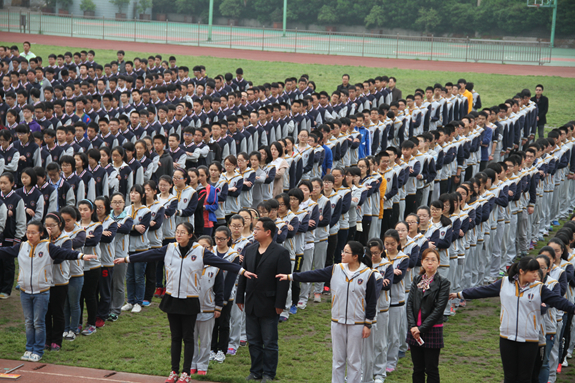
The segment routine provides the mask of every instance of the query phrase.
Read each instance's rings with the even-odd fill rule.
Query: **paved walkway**
[[[95,49],[120,49],[141,52],[151,52],[168,55],[173,54],[197,56],[209,56],[222,58],[285,62],[305,64],[340,65],[361,66],[381,68],[393,68],[435,71],[468,72],[511,75],[558,76],[562,77],[575,78],[575,67],[545,66],[479,63],[466,63],[443,61],[432,61],[401,59],[387,59],[368,57],[340,56],[297,53],[269,52],[262,51],[204,47],[148,43],[140,43],[94,39],[25,34],[17,33],[2,33],[2,40],[21,44],[25,41],[29,41],[33,44],[79,47]]]
[[[77,383],[80,381],[84,383],[163,383],[167,377],[154,376],[111,371],[60,365],[46,364],[41,361],[39,363],[25,362],[13,360],[0,359],[0,372],[5,372],[4,368],[11,369],[23,363],[25,365],[12,373],[21,375],[17,382],[28,383]],[[212,382],[201,381],[204,383],[210,383]],[[199,382],[193,379],[192,382]]]

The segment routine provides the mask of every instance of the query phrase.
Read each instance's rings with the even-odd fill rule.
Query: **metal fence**
[[[414,37],[410,36],[309,31],[287,30],[285,34],[280,30],[265,28],[254,28],[227,26],[209,26],[204,24],[178,23],[166,21],[127,20],[27,12],[11,12],[7,10],[0,10],[0,31],[73,37],[98,38],[109,40],[161,43],[269,51],[353,56],[364,57],[399,58],[471,62],[487,62],[539,64],[550,63],[552,50],[549,43],[538,42],[505,41],[462,38],[452,38],[428,36]]]

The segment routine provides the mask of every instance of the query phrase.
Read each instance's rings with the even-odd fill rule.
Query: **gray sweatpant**
[[[346,380],[346,365],[347,367],[347,382],[361,382],[362,351],[363,343],[362,333],[364,325],[345,325],[333,322],[331,324],[331,331],[333,355],[332,370],[332,383],[344,383]]]
[[[196,320],[194,331],[194,353],[191,366],[191,370],[195,369],[199,371],[207,371],[208,369],[211,346],[213,328],[215,323],[215,318],[213,315],[210,319],[203,321]]]
[[[304,255],[301,270],[301,272],[310,271],[314,265],[314,248],[316,245],[309,249],[304,249]],[[308,301],[311,288],[311,283],[308,282],[304,283],[300,283],[300,294],[298,302],[306,302]],[[327,240],[326,243],[327,246]]]
[[[314,248],[313,263],[313,270],[317,270],[325,267],[325,263],[327,255],[328,241],[327,240],[316,243]],[[324,283],[314,283],[314,293],[321,294],[323,291]]]
[[[374,338],[374,376],[385,379],[386,375],[387,359],[388,341],[389,311],[384,312],[377,313],[377,323],[372,328],[372,335]]]
[[[125,278],[127,270],[128,264],[124,263],[114,265],[114,271],[112,275],[112,300],[110,308],[110,314],[114,314],[119,316],[121,313],[121,308],[124,304],[125,300],[125,292],[124,288],[125,284]]]

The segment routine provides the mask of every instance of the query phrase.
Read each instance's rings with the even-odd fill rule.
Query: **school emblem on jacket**
[[[31,153],[29,151],[27,154],[26,152],[26,157],[31,157]]]
[[[96,180],[97,183],[100,183],[102,181],[101,177],[97,177]]]
[[[533,293],[529,293],[527,296],[530,301],[533,299],[534,295]]]
[[[364,282],[363,279],[358,279],[358,285],[360,285]]]
[[[183,202],[186,203],[187,203],[188,200],[186,199],[188,198],[184,198]]]
[[[30,201],[30,204],[32,207],[36,205],[36,202],[34,201]]]
[[[446,231],[442,231],[440,232],[442,237],[443,236],[446,234]]]
[[[208,275],[209,278],[212,278],[214,276],[214,272],[209,272]]]
[[[39,252],[38,254],[39,258],[42,258],[44,254],[42,253],[44,252]]]
[[[194,261],[198,258],[197,257],[196,255],[192,255],[191,258],[192,261]]]

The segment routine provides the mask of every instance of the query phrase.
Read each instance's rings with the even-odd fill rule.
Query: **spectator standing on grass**
[[[348,74],[344,74],[342,77],[342,84],[338,85],[337,90],[338,91],[345,90],[349,90],[349,89],[354,86],[350,84],[350,75]]]
[[[396,87],[396,78],[394,77],[390,77],[388,83],[388,88],[392,96],[392,102],[396,102],[402,98],[402,91]]]
[[[448,302],[450,287],[450,281],[437,273],[440,257],[438,251],[433,249],[426,249],[421,256],[421,264],[420,275],[414,278],[410,290],[407,303],[407,315],[408,327],[407,342],[410,346],[413,367],[412,382],[424,382],[427,374],[427,383],[440,382],[440,377],[438,368],[440,351],[443,346],[443,314]]]
[[[259,380],[263,383],[270,382],[275,378],[278,362],[278,330],[279,316],[283,312],[287,297],[289,284],[285,278],[281,281],[276,279],[276,275],[290,273],[291,268],[289,251],[272,240],[278,228],[270,218],[260,218],[254,228],[254,238],[257,242],[244,249],[243,265],[247,273],[258,275],[256,279],[239,278],[236,300],[239,308],[246,313],[246,331],[251,360],[250,373],[246,380]]]
[[[539,83],[536,87],[536,95],[530,99],[537,104],[538,110],[537,122],[538,132],[539,138],[544,138],[544,129],[546,122],[546,116],[548,112],[549,105],[549,101],[547,97],[543,95],[544,86]]]
[[[30,61],[31,59],[36,57],[36,55],[30,51],[31,46],[30,42],[26,41],[23,44],[23,53],[20,55],[23,57],[27,60]]]

